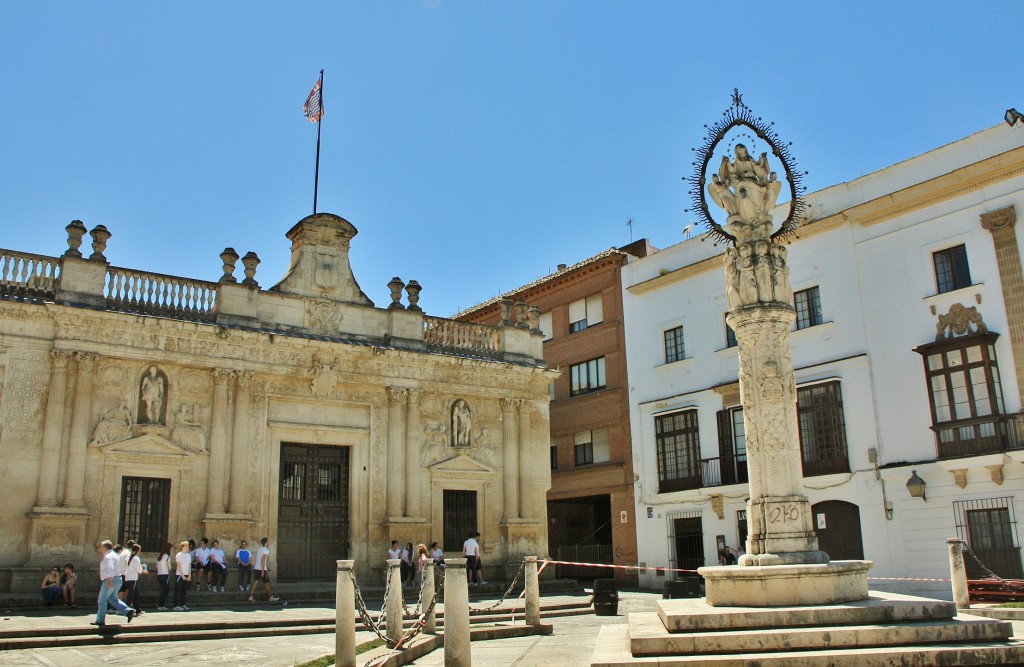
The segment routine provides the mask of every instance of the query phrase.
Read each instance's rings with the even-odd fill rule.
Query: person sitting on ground
[[[245,591],[251,583],[252,573],[252,555],[247,546],[247,541],[242,540],[240,546],[235,555],[237,564],[238,574],[238,585],[239,591]]]
[[[77,575],[74,570],[74,565],[69,563],[64,566],[63,573],[60,580],[63,599],[65,607],[77,608],[75,597],[75,591],[77,580]]]
[[[225,592],[224,585],[227,575],[226,553],[220,547],[219,540],[214,540],[210,550],[210,566],[212,573],[212,590],[221,592]]]
[[[435,565],[440,566],[444,566],[445,562],[444,563],[443,551],[439,546],[438,542],[434,541],[429,545],[429,552],[434,561]]]
[[[60,566],[54,565],[48,573],[44,577],[41,584],[41,591],[45,607],[49,607],[54,605],[62,596],[62,590],[60,584]]]

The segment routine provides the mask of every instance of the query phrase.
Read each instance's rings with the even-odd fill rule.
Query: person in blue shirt
[[[240,591],[246,591],[251,583],[252,573],[252,555],[247,546],[247,542],[243,540],[235,554],[238,572],[238,587]]]

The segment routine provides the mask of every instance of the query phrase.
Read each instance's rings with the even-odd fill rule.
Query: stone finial
[[[419,296],[422,289],[421,285],[415,280],[410,280],[408,284],[405,287],[408,297],[409,304],[407,310],[420,312],[423,309],[417,305],[420,297]]]
[[[231,247],[227,247],[220,255],[223,266],[223,274],[219,281],[222,283],[236,283],[237,281],[233,274],[239,257],[238,253]]]
[[[536,306],[530,306],[527,312],[527,320],[531,332],[536,333],[541,333],[540,326],[540,309]]]
[[[511,299],[503,298],[498,302],[501,310],[501,320],[499,324],[505,326],[510,326],[514,324],[512,317],[512,308],[514,303]]]
[[[96,225],[89,233],[93,239],[92,246],[93,252],[89,258],[91,260],[106,261],[104,254],[108,240],[112,235],[104,225]]]
[[[527,321],[528,306],[526,302],[521,299],[514,304],[516,320],[515,327],[523,329],[529,329],[530,327]]]
[[[257,267],[261,261],[254,251],[249,251],[242,259],[245,277],[241,284],[253,287],[260,287],[254,277],[255,277]]]
[[[391,294],[392,303],[388,307],[388,309],[403,309],[404,307],[401,302],[402,294],[402,290],[405,286],[405,284],[398,276],[394,276],[387,284]]]
[[[82,254],[79,249],[83,242],[83,238],[87,231],[83,222],[79,220],[74,220],[65,227],[68,234],[67,241],[69,248],[62,256],[66,257],[82,258]]]

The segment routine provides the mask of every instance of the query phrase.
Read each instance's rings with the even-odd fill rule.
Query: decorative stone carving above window
[[[952,304],[947,314],[938,316],[936,330],[936,341],[942,341],[969,335],[987,333],[987,328],[980,313],[978,312],[977,307],[966,307],[959,303]]]

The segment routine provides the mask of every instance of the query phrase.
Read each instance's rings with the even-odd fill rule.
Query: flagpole
[[[322,115],[317,122],[318,133],[317,134],[316,155],[315,178],[313,209],[314,216],[317,212],[318,183],[319,177],[320,143]],[[320,108],[323,109],[323,76],[324,70],[320,71]]]

